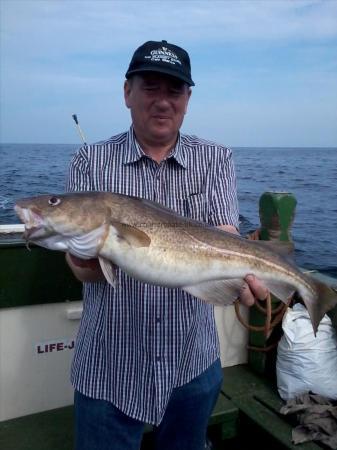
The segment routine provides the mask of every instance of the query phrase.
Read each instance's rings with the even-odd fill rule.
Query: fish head
[[[28,241],[39,243],[48,241],[50,243],[54,241],[55,245],[44,245],[49,248],[53,248],[57,249],[57,243],[61,239],[56,239],[57,235],[65,240],[86,235],[108,223],[110,215],[110,211],[104,200],[104,193],[91,193],[54,194],[31,197],[18,200],[14,208],[17,214],[25,226],[24,238]]]

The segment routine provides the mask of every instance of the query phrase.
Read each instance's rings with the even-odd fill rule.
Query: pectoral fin
[[[100,266],[105,277],[107,281],[111,286],[115,288],[116,284],[116,266],[110,261],[104,258],[100,257],[98,258],[99,260]]]
[[[217,305],[224,306],[232,304],[236,299],[239,295],[241,289],[244,283],[242,279],[228,279],[222,280],[209,281],[197,284],[190,286],[186,286],[181,289],[200,299],[212,304]]]
[[[150,237],[144,232],[136,227],[118,222],[112,222],[110,227],[114,228],[117,238],[124,241],[133,247],[147,247],[150,245],[151,241]]]

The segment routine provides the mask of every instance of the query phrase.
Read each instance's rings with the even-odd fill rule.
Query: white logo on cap
[[[177,63],[181,65],[182,64],[177,55],[172,51],[166,47],[162,46],[163,47],[156,49],[158,50],[151,50],[150,55],[143,57],[146,59],[150,59],[150,61],[159,62],[164,62],[169,63],[174,65]]]

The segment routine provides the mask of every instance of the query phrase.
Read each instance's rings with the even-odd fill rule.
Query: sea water
[[[258,201],[261,195],[267,191],[283,191],[292,193],[297,199],[296,215],[292,230],[292,234],[296,247],[295,260],[302,267],[320,270],[333,276],[337,276],[337,148],[233,148],[233,152],[237,175],[242,235],[259,227]],[[0,144],[0,224],[10,224],[19,222],[13,210],[15,200],[23,197],[48,193],[64,192],[68,164],[78,146],[65,144]]]

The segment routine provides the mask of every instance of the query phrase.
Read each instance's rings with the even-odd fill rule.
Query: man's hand
[[[99,263],[98,259],[93,259],[85,260],[74,256],[69,253],[66,253],[66,260],[70,268],[77,279],[82,282],[91,282],[104,281],[105,279]]]
[[[262,282],[257,278],[253,275],[247,275],[245,278],[245,282],[242,288],[240,293],[239,300],[244,305],[249,307],[253,305],[255,301],[255,299],[264,300],[266,299],[268,294],[268,290]]]
[[[260,280],[252,274],[250,274],[245,277],[245,281],[242,287],[239,297],[239,301],[244,305],[250,307],[255,303],[255,299],[264,300],[268,297],[268,290],[261,280]],[[217,227],[225,231],[230,232],[234,234],[239,234],[235,227],[228,225],[221,225]],[[257,234],[254,238],[257,239]]]

